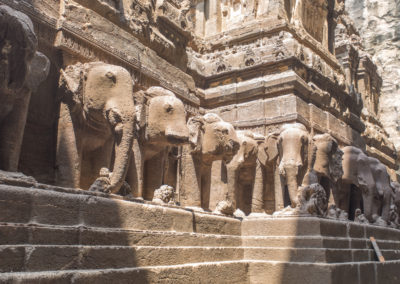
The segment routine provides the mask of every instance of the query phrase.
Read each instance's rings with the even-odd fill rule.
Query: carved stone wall
[[[400,75],[399,63],[400,59],[399,42],[399,27],[398,23],[400,16],[400,5],[399,1],[351,0],[346,0],[346,8],[362,35],[362,41],[368,53],[372,56],[373,60],[378,66],[383,79],[382,94],[380,97],[379,111],[379,116],[388,134],[398,150],[400,146],[400,118],[399,114],[400,106],[400,93],[399,89]]]

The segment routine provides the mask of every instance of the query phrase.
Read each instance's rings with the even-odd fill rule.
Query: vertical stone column
[[[205,36],[210,36],[215,34],[219,32],[220,26],[219,12],[218,14],[220,4],[220,0],[207,0],[205,4],[205,20],[206,18],[205,27]]]
[[[204,36],[205,32],[205,3],[204,1],[200,1],[202,2],[197,3],[196,7],[195,16],[195,31],[196,35],[200,36]]]

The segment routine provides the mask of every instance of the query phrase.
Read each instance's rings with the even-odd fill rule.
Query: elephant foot
[[[95,182],[90,186],[89,191],[99,192],[106,193],[110,193],[110,191],[108,190],[110,183],[110,182],[109,178],[105,177],[98,177]]]
[[[226,215],[231,216],[234,214],[234,208],[232,202],[223,200],[225,201],[220,201],[217,205],[215,211],[214,209],[213,213]]]
[[[249,218],[267,218],[273,216],[271,215],[270,215],[264,212],[252,212],[254,213],[250,213],[248,217]]]
[[[374,218],[374,220],[373,225],[378,226],[384,227],[388,227],[388,223],[383,219],[380,217],[376,217],[378,218]]]
[[[292,206],[287,206],[287,207],[279,211],[274,212],[272,216],[276,217],[293,216],[299,216],[304,215],[303,213],[302,215],[298,207],[294,208],[290,207]],[[305,214],[308,216],[310,216],[310,214]]]
[[[346,211],[342,210],[341,209],[336,207],[336,205],[332,205],[328,208],[326,216],[328,219],[332,219],[344,221],[348,221],[348,215]]]
[[[236,209],[236,210],[233,214],[235,217],[242,218],[246,217],[245,213],[241,210],[240,209]]]

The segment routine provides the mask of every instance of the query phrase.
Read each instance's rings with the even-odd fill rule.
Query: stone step
[[[342,249],[346,248],[355,249],[359,249],[372,248],[372,245],[369,239],[361,238],[349,238],[329,237],[307,236],[244,236],[242,239],[242,245],[248,247],[256,246],[261,247],[282,247],[305,248],[327,248]],[[382,249],[389,249],[400,250],[400,241],[377,240],[378,246]]]
[[[0,247],[0,272],[6,272],[19,271],[23,272],[32,271],[88,269],[128,268],[132,267],[153,266],[219,261],[248,260],[258,260],[300,262],[331,263],[375,261],[374,251],[369,249],[360,250],[348,249],[323,249],[295,248],[231,247],[195,247],[185,246],[179,247],[135,246],[77,246],[21,245],[11,246],[5,245]],[[387,260],[395,260],[400,259],[400,251],[382,250],[382,253]]]
[[[282,247],[303,248],[364,249],[368,249],[372,248],[370,241],[366,239],[352,238],[327,237],[309,236],[302,236],[298,237],[294,236],[246,236],[242,238],[238,236],[192,233],[187,233],[168,231],[146,231],[136,230],[89,228],[84,226],[70,227],[34,225],[12,224],[4,223],[0,225],[0,245],[20,245],[24,244],[39,245],[89,245],[112,246],[193,246],[218,247]],[[393,241],[377,240],[380,249],[387,249],[400,250],[400,241]]]
[[[136,283],[212,283],[265,284],[296,284],[300,283],[309,284],[317,284],[321,283],[328,284],[356,283],[365,284],[398,284],[400,278],[399,261],[388,261],[384,263],[374,262],[365,262],[337,264],[300,263],[290,262],[263,261],[230,261],[161,266],[134,268],[50,271],[40,272],[24,272],[0,273],[0,283],[39,283],[43,284],[52,283],[62,284],[67,283],[81,284]]]
[[[358,238],[369,239],[369,237],[373,237],[378,240],[396,241],[400,241],[400,230],[391,228],[375,226],[373,225],[361,224],[349,221],[340,221],[314,217],[267,217],[262,218],[247,218],[242,221],[242,236],[317,236],[343,238]]]
[[[49,246],[22,246],[0,246],[0,272],[19,272],[57,270],[94,269],[127,268],[147,266],[174,265],[190,263],[208,262],[215,261],[243,260],[243,249],[230,247],[171,247],[137,246],[133,247],[125,246]]]
[[[218,247],[239,247],[243,244],[240,236],[193,233],[178,232],[170,231],[149,231],[137,230],[98,228],[89,228],[84,226],[70,227],[34,225],[12,224],[0,224],[0,245],[18,245],[22,244],[43,245],[81,245],[120,246],[195,246]]]
[[[79,226],[143,230],[189,232],[209,234],[230,235],[241,235],[241,223],[240,219],[209,213],[202,213],[187,209],[170,206],[163,206],[134,201],[121,200],[121,197],[78,190],[58,188],[50,189],[27,188],[5,185],[0,185],[0,222],[7,223],[34,224],[68,226]]]
[[[398,284],[400,277],[400,260],[388,261],[384,263],[376,262],[337,263],[333,264],[283,262],[263,261],[252,262],[249,266],[249,283],[256,284],[262,283],[275,284],[296,284],[300,283],[305,284],[342,284],[346,283],[357,284]]]

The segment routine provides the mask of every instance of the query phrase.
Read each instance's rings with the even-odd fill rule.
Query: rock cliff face
[[[380,119],[398,150],[400,149],[400,0],[346,0],[346,8],[351,17],[360,31],[365,48],[373,57],[374,62],[378,65],[383,81],[382,94],[380,100],[379,113]]]

